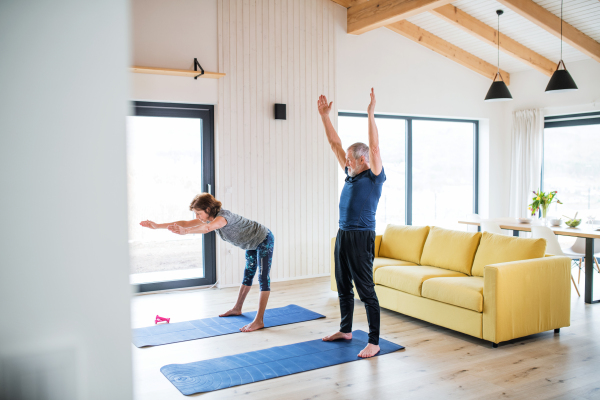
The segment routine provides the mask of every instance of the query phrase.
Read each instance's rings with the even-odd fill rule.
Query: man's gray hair
[[[369,147],[365,144],[361,142],[357,142],[348,147],[347,151],[350,151],[352,155],[355,159],[359,159],[362,156],[364,156],[367,163],[369,162]]]

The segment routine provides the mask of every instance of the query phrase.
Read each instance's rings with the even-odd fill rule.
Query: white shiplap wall
[[[337,214],[336,163],[326,139],[316,106],[318,95],[325,94],[335,102],[335,70],[334,3],[329,0],[218,0],[218,47],[219,71],[227,74],[219,82],[218,125],[216,131],[217,170],[216,195],[230,211],[265,224],[275,234],[275,249],[270,280],[287,280],[329,274],[330,238],[337,230]],[[221,286],[238,285],[242,280],[245,260],[243,251],[217,239],[217,267]],[[287,121],[274,120],[274,103],[287,103]]]

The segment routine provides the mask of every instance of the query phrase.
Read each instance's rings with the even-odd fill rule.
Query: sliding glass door
[[[128,199],[131,282],[142,292],[212,284],[215,280],[215,240],[214,233],[207,235],[177,235],[163,229],[149,229],[138,225],[142,221],[148,220],[158,223],[195,219],[194,213],[189,210],[189,204],[195,195],[214,189],[213,106],[162,103],[134,102],[134,115],[129,117],[127,123]]]

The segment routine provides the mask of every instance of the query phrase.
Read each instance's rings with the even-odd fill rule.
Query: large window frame
[[[600,125],[600,112],[590,112],[588,113],[584,113],[565,115],[550,116],[544,117],[544,129],[548,128],[567,127],[589,125]],[[544,181],[545,159],[544,149],[545,147],[545,133],[542,138],[542,162],[540,186],[540,190],[544,192]],[[541,216],[541,209],[538,214]]]
[[[471,123],[473,124],[473,213],[477,214],[479,209],[479,120],[439,118],[381,114],[375,114],[375,118],[386,119],[396,119],[405,120],[405,196],[405,225],[412,225],[412,162],[413,121],[417,120],[424,121]],[[349,117],[368,118],[368,114],[364,113],[346,112],[338,112],[338,117]]]
[[[201,120],[202,126],[201,140],[202,162],[202,187],[214,195],[216,189],[215,184],[214,121],[214,105],[186,104],[155,102],[133,101],[133,116],[182,118],[196,118]],[[211,285],[216,283],[216,241],[215,232],[203,235],[203,255],[204,277],[169,281],[134,284],[134,292],[141,293],[159,291],[193,287]]]

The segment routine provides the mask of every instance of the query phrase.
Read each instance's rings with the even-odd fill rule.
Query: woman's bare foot
[[[234,308],[224,313],[219,315],[219,317],[224,317],[241,315],[241,309]]]
[[[259,322],[255,320],[252,323],[248,324],[241,328],[240,329],[241,332],[250,332],[258,330],[264,328],[264,324],[261,320],[261,322]]]
[[[352,333],[347,333],[337,332],[333,334],[325,337],[321,340],[326,341],[332,341],[341,339],[345,339],[347,340],[352,339]]]
[[[369,343],[368,343],[366,347],[358,354],[358,357],[365,358],[367,358],[375,356],[380,350],[380,346]]]

